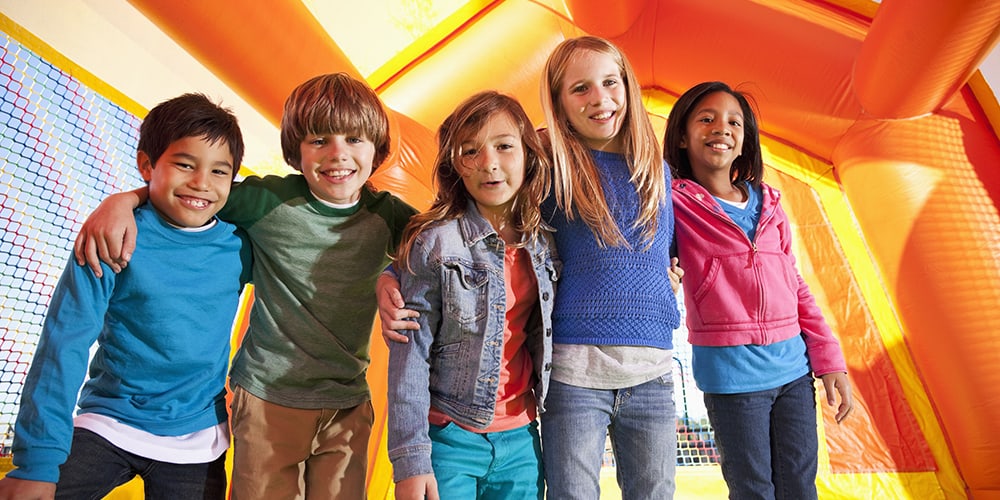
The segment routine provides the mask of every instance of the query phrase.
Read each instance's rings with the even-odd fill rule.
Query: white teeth
[[[613,113],[609,111],[609,112],[602,113],[597,115],[595,115],[591,118],[598,120],[602,120],[607,119],[611,117]]]
[[[708,145],[712,148],[718,150],[730,150],[731,148],[729,145],[725,144],[717,143],[716,143]]]
[[[180,200],[185,204],[195,209],[203,209],[209,206],[210,202],[204,199],[187,196],[180,196]]]
[[[323,175],[336,179],[340,179],[350,175],[354,172],[350,170],[338,170],[336,171],[332,171],[324,172]]]

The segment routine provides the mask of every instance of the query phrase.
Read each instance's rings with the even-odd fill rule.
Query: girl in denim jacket
[[[542,226],[539,207],[548,187],[549,165],[533,127],[519,103],[510,97],[491,91],[477,94],[460,104],[438,130],[439,151],[435,166],[437,197],[429,210],[410,219],[396,258],[405,306],[419,314],[409,343],[389,342],[388,403],[388,455],[393,464],[397,499],[543,499],[544,486],[536,414],[543,411],[551,360],[551,315],[557,262],[548,232]]]
[[[721,82],[705,82],[692,88],[678,99],[669,116],[663,151],[674,173],[673,195],[680,260],[685,270],[684,287],[695,382],[705,394],[705,403],[721,457],[721,468],[732,498],[816,499],[817,443],[814,374],[823,381],[829,406],[841,397],[835,420],[840,423],[852,410],[851,390],[841,350],[807,286],[796,269],[788,218],[780,206],[778,190],[761,182],[763,167],[757,120],[746,96]]]

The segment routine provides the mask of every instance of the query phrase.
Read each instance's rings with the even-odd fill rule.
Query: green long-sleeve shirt
[[[220,217],[244,229],[252,240],[254,253],[253,276],[255,298],[246,335],[234,358],[230,382],[269,402],[299,409],[346,408],[361,404],[370,398],[366,375],[369,359],[369,343],[376,310],[375,281],[389,260],[414,209],[389,193],[363,189],[359,204],[349,209],[334,209],[314,199],[302,175],[249,177],[234,188]]]

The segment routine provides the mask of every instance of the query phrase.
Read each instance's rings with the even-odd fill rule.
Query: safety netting
[[[0,391],[0,455],[9,456],[20,391],[38,341],[49,300],[70,255],[74,238],[82,221],[107,194],[133,188],[143,183],[134,165],[139,119],[80,82],[69,73],[44,60],[5,33],[0,33],[0,90],[0,236]]]

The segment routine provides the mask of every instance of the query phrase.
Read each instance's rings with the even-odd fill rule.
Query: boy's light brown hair
[[[308,134],[320,135],[333,133],[364,137],[374,144],[373,172],[388,158],[390,147],[389,122],[387,114],[378,95],[364,82],[355,79],[345,73],[335,73],[316,76],[296,87],[285,101],[280,128],[280,136],[283,156],[286,163],[297,170],[301,170],[300,144]]]

